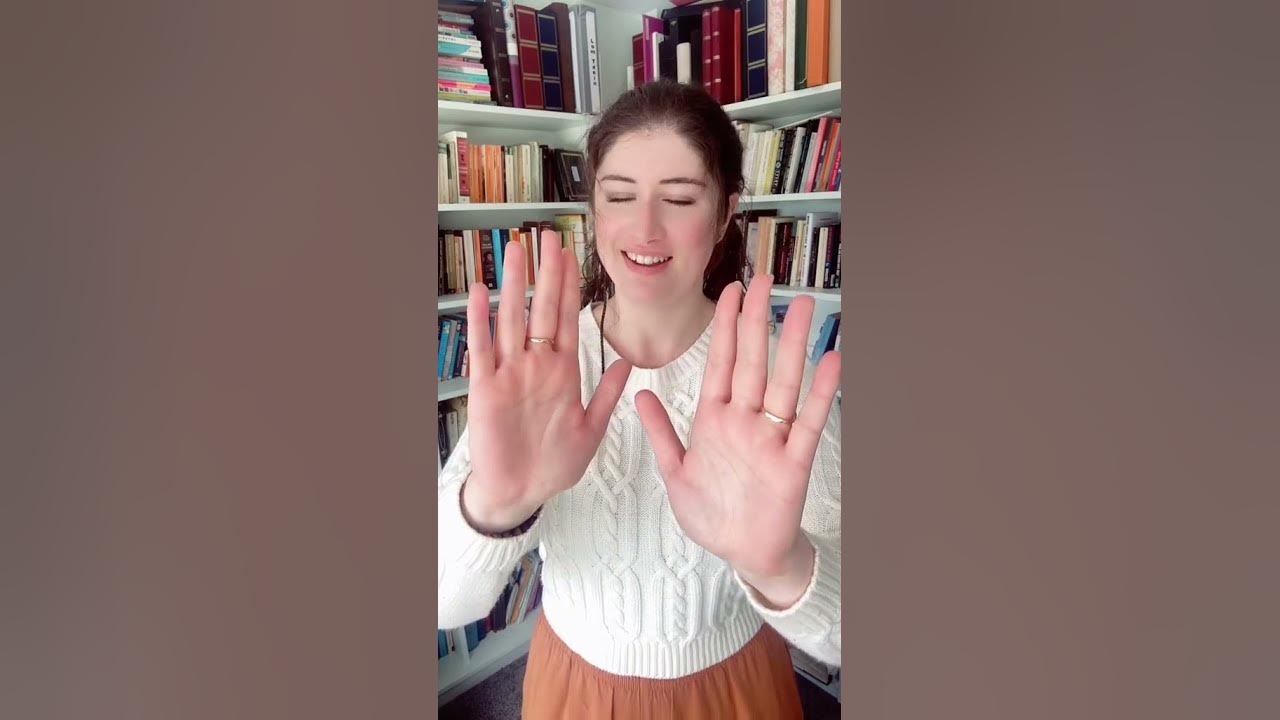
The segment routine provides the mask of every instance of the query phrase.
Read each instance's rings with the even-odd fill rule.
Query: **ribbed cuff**
[[[444,487],[438,494],[440,555],[475,571],[493,572],[511,569],[517,560],[537,546],[543,519],[548,511],[543,509],[526,532],[511,537],[497,538],[484,535],[471,526],[463,516],[461,506],[461,482]]]
[[[805,533],[815,550],[814,570],[807,589],[792,606],[784,610],[775,610],[765,605],[762,596],[734,570],[734,578],[742,589],[749,603],[763,619],[789,639],[799,636],[823,635],[839,619],[841,594],[840,581],[840,550],[824,539]]]

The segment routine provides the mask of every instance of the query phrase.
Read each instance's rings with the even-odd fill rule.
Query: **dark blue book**
[[[539,10],[537,18],[538,45],[542,68],[542,78],[544,93],[545,109],[553,111],[565,111],[562,82],[558,31],[556,15]]]
[[[768,95],[767,51],[767,0],[745,0],[745,32],[744,36],[745,80],[744,92],[747,100]]]

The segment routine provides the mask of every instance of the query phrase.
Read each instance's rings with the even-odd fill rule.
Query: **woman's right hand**
[[[622,360],[614,363],[605,373],[587,408],[582,405],[578,348],[580,298],[580,275],[573,249],[562,249],[556,233],[544,230],[538,279],[526,328],[524,305],[527,286],[525,252],[518,242],[506,244],[495,341],[491,343],[489,331],[489,291],[482,283],[471,284],[467,309],[470,388],[467,416],[472,471],[463,488],[462,504],[468,519],[479,531],[500,532],[518,526],[556,494],[572,487],[582,478],[601,441],[632,368]],[[551,343],[528,342],[528,338],[551,338]]]

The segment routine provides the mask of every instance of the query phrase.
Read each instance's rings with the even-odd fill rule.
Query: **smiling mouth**
[[[671,256],[641,255],[623,251],[623,255],[629,260],[639,265],[646,266],[654,266],[663,264],[671,260]]]

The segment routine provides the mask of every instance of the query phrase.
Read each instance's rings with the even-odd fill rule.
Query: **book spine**
[[[745,71],[744,89],[746,100],[768,95],[766,0],[746,0],[745,26],[746,30],[744,41]]]
[[[715,6],[710,10],[712,60],[711,64],[712,82],[712,97],[722,105],[725,101],[724,88],[723,27],[723,18],[724,14],[720,6]]]
[[[819,181],[818,189],[826,188],[829,182],[834,169],[834,161],[835,149],[839,142],[839,134],[841,123],[840,119],[833,119],[829,126],[828,132],[829,136],[822,163],[823,171]]]
[[[632,87],[638,87],[644,84],[644,44],[643,33],[637,33],[631,37],[632,47],[632,63],[630,76],[631,78]]]
[[[514,8],[520,67],[524,107],[531,109],[545,109],[536,12],[529,7],[516,4]]]
[[[795,89],[800,90],[808,87],[807,76],[807,60],[808,22],[807,18],[808,8],[808,0],[794,0],[796,7],[796,13],[794,33],[795,37]]]
[[[807,170],[802,192],[814,192],[816,180],[816,171],[818,167],[830,133],[830,118],[824,117],[819,119],[819,123],[816,138],[816,144],[810,144],[815,148],[813,164]]]
[[[555,42],[559,72],[559,80],[561,88],[563,111],[573,113],[578,112],[578,106],[576,102],[576,91],[573,56],[571,49],[571,24],[567,5],[562,2],[556,2],[547,6],[544,11],[549,13],[554,19],[556,27],[556,35]]]
[[[791,92],[795,90],[795,62],[796,54],[795,50],[796,36],[796,0],[785,0],[785,14],[784,59],[784,92]]]
[[[743,14],[741,8],[734,8],[732,15],[732,38],[731,49],[732,87],[731,102],[738,102],[744,99],[743,92],[743,75],[745,55],[743,45]]]
[[[588,103],[584,96],[584,91],[586,87],[582,49],[583,39],[580,29],[580,13],[576,10],[570,10],[569,15],[569,39],[571,62],[571,73],[574,88],[573,97],[575,106],[579,113],[585,113],[588,107]]]
[[[547,111],[565,111],[563,81],[561,75],[561,62],[559,46],[557,17],[553,14],[545,11],[536,12],[539,58],[541,65],[544,106]]]
[[[715,97],[712,86],[712,26],[710,10],[703,10],[701,27],[702,71],[702,83],[704,88],[713,98]]]
[[[787,0],[760,0],[767,3],[767,95],[778,95],[786,91],[785,83],[786,73],[786,14]]]
[[[501,0],[488,0],[475,10],[476,26],[481,45],[482,59],[491,84],[491,97],[497,104],[508,107],[513,106],[510,70]]]
[[[807,46],[806,81],[808,87],[816,87],[829,82],[828,75],[830,0],[807,0],[808,25],[806,37]]]
[[[510,77],[512,82],[512,91],[513,107],[524,108],[523,86],[519,56],[519,45],[517,39],[513,0],[501,0],[505,38],[506,44]]]
[[[598,47],[596,21],[596,12],[589,8],[583,11],[584,26],[586,39],[587,67],[589,76],[590,88],[590,111],[594,113],[601,113],[599,54]]]

